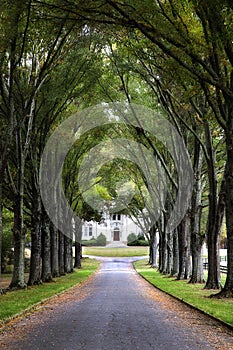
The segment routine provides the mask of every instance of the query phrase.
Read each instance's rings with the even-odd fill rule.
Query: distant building
[[[127,243],[127,238],[130,233],[137,235],[142,232],[138,225],[135,224],[131,218],[125,215],[119,214],[113,214],[111,215],[106,215],[102,222],[100,223],[93,221],[88,222],[84,222],[82,229],[82,240],[88,240],[92,238],[92,237],[96,238],[101,233],[106,236],[107,244],[114,242],[118,242]]]

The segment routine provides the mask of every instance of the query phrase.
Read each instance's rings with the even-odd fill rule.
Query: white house
[[[93,221],[88,222],[84,222],[82,229],[82,239],[85,240],[91,239],[92,237],[96,238],[101,233],[106,236],[107,244],[114,242],[121,242],[125,244],[127,243],[127,236],[131,233],[137,234],[141,233],[141,229],[133,222],[131,218],[125,215],[119,214],[113,214],[111,215],[105,215],[104,220],[100,223]]]

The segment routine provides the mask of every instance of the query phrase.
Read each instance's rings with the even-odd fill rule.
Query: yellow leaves
[[[220,135],[220,131],[218,130],[214,130],[213,133],[213,137],[219,137]]]
[[[100,184],[97,184],[93,187],[95,187],[95,189],[101,197],[107,201],[111,201],[112,199],[112,198],[108,191],[106,187],[101,186]]]

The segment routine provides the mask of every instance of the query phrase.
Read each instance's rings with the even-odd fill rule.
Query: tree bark
[[[151,266],[151,267],[156,268],[158,267],[157,260],[157,244],[158,246],[157,239],[156,227],[154,224],[153,227],[151,227],[149,234],[149,240],[150,244],[149,245],[150,252],[149,263]]]
[[[23,212],[24,198],[24,187],[25,157],[25,153],[23,149],[22,135],[22,131],[18,121],[16,133],[16,144],[17,170],[17,178],[16,191],[14,203],[14,224],[13,228],[14,244],[14,267],[12,279],[10,286],[10,288],[26,288],[25,277],[25,233]]]
[[[74,226],[75,236],[75,255],[74,268],[81,268],[82,249],[82,245],[81,244],[80,239],[82,236],[82,226],[80,223],[79,227]]]
[[[31,234],[31,250],[30,271],[28,285],[40,284],[41,282],[41,214],[42,216],[41,209],[41,203],[40,194],[35,192],[32,201],[32,216],[31,225],[32,229]]]
[[[177,277],[179,272],[179,250],[178,237],[178,233],[177,228],[176,228],[173,233],[173,252],[172,257],[173,259],[172,264],[172,268],[171,275]]]
[[[49,282],[52,280],[51,263],[51,255],[50,236],[50,231],[49,227],[50,225],[50,221],[46,213],[43,213],[42,222],[42,276],[41,278],[43,282]]]
[[[68,237],[65,236],[64,243],[64,254],[65,252],[64,260],[65,264],[64,269],[65,269],[65,273],[69,273],[73,272],[73,262],[72,245],[72,239]]]
[[[81,243],[79,242],[75,242],[75,257],[74,268],[81,268],[81,264],[82,250]]]
[[[202,260],[202,248],[204,241],[204,235],[201,234],[201,219],[202,209],[201,202],[202,190],[201,181],[202,159],[202,154],[201,145],[196,138],[194,141],[194,162],[193,166],[194,172],[194,178],[193,191],[191,205],[191,216],[190,220],[191,236],[191,246],[192,268],[191,278],[189,283],[204,283],[204,276]]]
[[[167,272],[168,254],[167,240],[168,240],[167,236],[166,227],[166,221],[167,213],[162,212],[159,222],[160,238],[160,246],[159,244],[160,252],[160,258],[161,260],[159,265],[159,269],[160,273],[166,274]]]
[[[172,271],[172,267],[174,266],[172,266],[173,256],[172,257],[173,249],[173,237],[171,232],[170,232],[168,233],[167,234],[167,260],[166,273],[170,275],[171,275]]]
[[[25,234],[23,224],[23,209],[22,205],[23,205],[22,201],[23,201],[22,195],[18,194],[15,199],[14,208],[14,225],[13,229],[14,243],[14,267],[12,279],[10,284],[10,288],[26,288],[25,277]]]
[[[179,269],[177,279],[180,280],[185,279],[187,278],[186,271],[187,248],[187,229],[188,231],[187,224],[187,214],[183,219],[179,225],[177,229],[178,231],[179,252]]]
[[[59,274],[61,275],[65,275],[65,269],[64,252],[64,237],[63,233],[59,231]]]
[[[154,229],[153,237],[152,246],[152,258],[151,265],[153,268],[157,268],[158,267],[157,260],[157,244],[158,246],[157,240],[157,236],[155,228]]]
[[[57,228],[52,224],[54,223],[50,223],[51,242],[51,263],[52,277],[57,277],[60,275],[59,270],[59,237]]]
[[[206,138],[206,147],[208,155],[209,156],[207,160],[208,164],[207,171],[208,169],[209,189],[209,209],[208,213],[207,234],[208,260],[208,276],[207,281],[205,287],[207,289],[219,289],[221,286],[220,276],[219,269],[219,241],[218,232],[216,235],[216,230],[217,206],[218,208],[217,199],[218,194],[217,191],[217,178],[215,164],[215,159],[212,141],[208,121],[204,121],[205,132]]]
[[[228,119],[226,129],[225,131],[226,135],[226,145],[227,157],[225,173],[225,188],[226,194],[225,198],[226,212],[227,242],[227,276],[226,281],[224,287],[215,297],[228,297],[233,298],[233,214],[232,216],[233,210],[233,103],[231,99],[228,103],[228,114],[229,112]],[[233,75],[232,73],[231,82],[233,88]]]

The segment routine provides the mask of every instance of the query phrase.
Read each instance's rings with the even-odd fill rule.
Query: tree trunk
[[[179,225],[177,229],[178,231],[179,252],[179,269],[177,279],[180,280],[185,279],[187,278],[186,271],[187,248],[187,229],[188,231],[187,224],[187,214],[183,219]]]
[[[75,242],[75,257],[74,268],[81,268],[81,263],[82,251],[82,247],[80,242]]]
[[[14,208],[14,225],[13,229],[14,245],[14,267],[12,279],[10,284],[10,288],[26,288],[25,277],[25,234],[23,224],[23,200],[22,195],[18,194],[15,199]]]
[[[31,204],[35,207],[33,208],[32,209],[32,220],[31,225],[32,229],[31,236],[31,250],[30,271],[28,285],[40,284],[41,282],[41,201],[39,193],[35,193],[33,199],[33,203]]]
[[[170,232],[168,233],[167,234],[167,260],[166,273],[170,275],[171,275],[172,271],[172,267],[174,266],[172,266],[173,256],[172,257],[173,249],[173,237],[171,232]]]
[[[193,191],[191,205],[191,217],[190,221],[191,237],[191,247],[192,267],[192,271],[191,278],[189,283],[204,283],[204,276],[202,260],[202,247],[204,240],[204,235],[201,235],[201,219],[202,209],[201,202],[202,190],[201,181],[202,159],[202,153],[201,146],[198,140],[196,138],[194,141],[194,162],[193,166],[194,172],[194,178]]]
[[[75,255],[74,268],[81,268],[82,249],[81,241],[82,235],[82,225],[80,222],[80,224],[77,228],[76,224],[74,228],[75,240]]]
[[[167,239],[167,235],[164,229],[164,228],[161,229],[164,231],[162,231],[160,236],[161,240],[161,246],[160,244],[161,254],[161,258],[160,273],[162,273],[166,274],[167,272]]]
[[[187,215],[187,228],[186,245],[185,263],[185,272],[184,279],[188,279],[190,277],[191,273],[191,261],[190,256],[191,258],[190,249],[190,222],[189,215]]]
[[[50,224],[49,218],[48,218],[46,213],[43,213],[42,222],[42,276],[41,278],[43,282],[49,282],[52,280],[51,265],[51,255],[50,236],[50,232],[49,228]]]
[[[22,131],[20,126],[18,122],[16,133],[16,145],[17,171],[17,178],[16,191],[14,203],[14,224],[13,228],[14,244],[14,267],[12,280],[9,288],[25,288],[26,285],[25,280],[25,234],[23,213],[24,197],[24,186],[25,158],[25,154],[23,148],[22,135]]]
[[[204,277],[203,265],[202,250],[202,243],[199,238],[197,243],[196,241],[192,247],[193,242],[192,244],[191,242],[192,258],[192,271],[191,278],[189,282],[190,283],[203,283],[205,282]]]
[[[226,141],[227,159],[225,173],[225,188],[226,194],[225,198],[226,212],[227,241],[227,276],[224,288],[215,296],[220,297],[228,297],[233,298],[233,214],[232,216],[233,210],[233,105],[232,101],[229,101],[229,114],[227,126],[225,131],[226,135]],[[232,76],[232,86],[233,84],[233,74]]]
[[[52,277],[57,277],[60,275],[59,272],[59,237],[57,228],[54,226],[52,222],[50,224],[51,242],[51,263]]]
[[[208,166],[209,192],[209,209],[208,213],[207,234],[208,260],[208,276],[207,281],[205,287],[207,289],[218,289],[221,287],[219,269],[219,238],[217,237],[215,229],[216,229],[217,205],[217,178],[215,164],[215,159],[212,141],[208,121],[205,121],[204,123],[206,139],[206,148],[209,156],[207,160]]]
[[[178,237],[178,233],[177,228],[176,228],[173,233],[173,253],[172,255],[173,259],[172,264],[172,268],[171,275],[174,276],[178,276],[179,268],[179,252]]]
[[[161,273],[162,267],[162,234],[159,229],[159,264],[158,269]]]
[[[62,232],[59,231],[59,274],[61,275],[65,275],[65,266],[64,255],[65,257],[64,248],[64,238],[65,238]]]
[[[153,268],[157,268],[158,267],[157,260],[157,237],[156,228],[153,224],[153,227],[151,228],[149,233],[150,237],[149,242],[150,240],[150,264]]]
[[[157,237],[156,230],[153,235],[152,250],[152,262],[151,264],[153,268],[157,268],[158,267],[157,260]]]
[[[160,252],[160,260],[159,269],[160,273],[166,274],[167,272],[167,261],[168,257],[167,255],[168,251],[167,246],[167,242],[166,223],[166,214],[164,213],[162,213],[159,221],[160,225],[159,224],[160,236],[160,246],[159,244]]]
[[[64,250],[65,254],[64,259],[65,264],[64,269],[65,267],[65,273],[69,273],[73,272],[73,262],[72,245],[72,239],[68,237],[65,236],[64,245]]]

